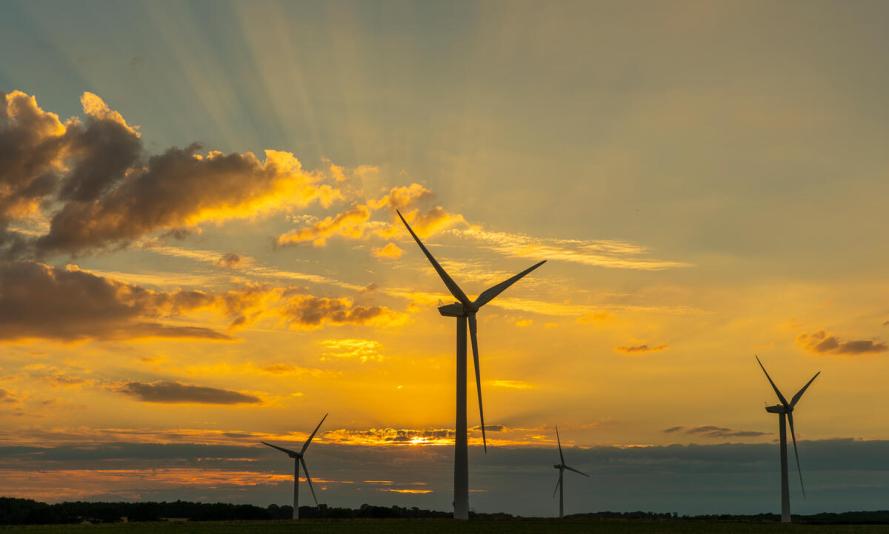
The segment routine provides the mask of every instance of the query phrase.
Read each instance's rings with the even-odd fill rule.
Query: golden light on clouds
[[[552,449],[554,424],[578,447],[767,442],[773,429],[759,403],[771,393],[752,357],[759,352],[783,384],[823,371],[807,403],[802,440],[886,437],[879,411],[848,418],[844,407],[889,401],[883,378],[889,371],[885,228],[887,122],[881,114],[889,82],[882,69],[885,7],[853,5],[839,24],[832,10],[809,9],[802,19],[786,6],[707,6],[650,6],[652,18],[618,6],[603,15],[583,2],[535,12],[439,7],[380,18],[347,5],[312,11],[291,3],[220,7],[207,21],[189,7],[114,3],[106,11],[120,26],[61,2],[16,5],[21,16],[0,17],[0,50],[12,50],[0,104],[0,440],[13,448],[110,443],[244,447],[257,459],[261,439],[298,446],[323,413],[331,414],[317,438],[319,446],[397,455],[413,467],[453,446],[454,319],[440,317],[437,307],[454,301],[394,213],[400,211],[467,294],[474,295],[543,259],[546,265],[490,303],[477,316],[489,447]],[[10,492],[26,484],[43,499],[95,496],[104,484],[118,485],[138,499],[127,478],[161,488],[259,487],[286,483],[289,473],[272,474],[250,465],[119,470],[110,460],[56,474],[0,475]],[[402,485],[388,466],[359,478],[384,481],[368,493],[385,500],[427,492],[449,504],[439,488]],[[125,34],[133,46],[101,48]],[[473,427],[469,443],[481,447],[481,432]],[[478,423],[471,391],[470,426]],[[319,34],[333,45],[316,46]]]
[[[381,247],[374,247],[372,250],[373,255],[378,258],[394,260],[400,258],[403,254],[403,250],[397,245],[389,241],[387,244]]]

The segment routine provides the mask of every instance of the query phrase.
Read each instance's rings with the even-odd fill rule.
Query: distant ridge
[[[292,518],[292,507],[273,505],[264,508],[252,505],[223,503],[200,503],[183,501],[163,502],[68,502],[49,504],[28,499],[0,497],[0,525],[51,524],[136,522],[173,520],[183,521],[283,520]],[[300,507],[300,518],[335,519],[422,519],[449,518],[452,514],[447,512],[395,506],[387,507],[364,504],[357,509],[329,507],[323,504],[318,507]],[[600,512],[567,515],[567,519],[635,521],[714,521],[760,523],[780,521],[780,514],[680,516],[676,513],[632,512]],[[889,510],[874,511],[857,511],[794,516],[795,522],[813,524],[889,524]],[[472,517],[493,520],[526,519],[521,517],[503,513],[471,513]]]

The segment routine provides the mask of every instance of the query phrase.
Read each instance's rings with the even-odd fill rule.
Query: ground
[[[689,521],[649,522],[645,521],[531,520],[475,521],[460,523],[449,520],[382,520],[328,520],[272,521],[195,522],[181,523],[140,523],[97,525],[72,525],[9,527],[0,527],[0,532],[22,532],[33,534],[96,532],[101,533],[131,532],[136,533],[168,532],[179,534],[197,534],[274,533],[298,532],[302,534],[374,533],[394,533],[401,532],[439,534],[450,533],[492,533],[527,534],[548,532],[567,533],[607,533],[611,534],[664,533],[756,533],[783,532],[840,533],[889,533],[889,525],[783,525],[775,523],[748,523]]]

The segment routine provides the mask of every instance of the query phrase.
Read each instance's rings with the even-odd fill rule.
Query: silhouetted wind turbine
[[[819,370],[788,402],[769,375],[757,355],[756,359],[777,396],[780,404],[766,407],[766,412],[779,414],[780,459],[781,469],[781,521],[785,523],[791,522],[790,501],[788,474],[786,427],[789,422],[799,477],[803,496],[805,497],[805,488],[801,471],[795,433],[793,414],[794,408],[813,381],[821,374]]]
[[[299,468],[301,463],[316,506],[318,506],[318,502],[314,490],[311,478],[304,459],[304,455],[315,435],[326,418],[328,414],[325,415],[312,433],[303,445],[299,452],[289,449],[271,444],[263,441],[262,444],[288,454],[289,457],[294,459],[293,501],[293,519],[299,519]]]
[[[457,378],[456,401],[455,451],[454,492],[454,519],[468,519],[469,507],[467,424],[467,406],[466,402],[467,388],[467,364],[466,341],[468,324],[473,353],[480,419],[484,449],[486,453],[486,437],[483,413],[482,396],[478,351],[476,314],[482,306],[488,303],[513,284],[543,264],[545,260],[540,262],[504,281],[483,291],[473,302],[466,295],[431,254],[398,210],[396,211],[407,229],[442,280],[449,291],[458,302],[438,307],[441,316],[456,317],[457,329],[457,360],[456,364]]]
[[[552,497],[555,497],[557,490],[559,493],[559,518],[564,518],[564,471],[569,470],[589,478],[589,475],[567,465],[565,461],[560,442],[558,428],[556,427],[557,440],[559,452],[560,463],[553,466],[554,468],[559,470],[558,480]]]

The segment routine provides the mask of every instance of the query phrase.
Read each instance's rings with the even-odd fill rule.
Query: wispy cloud
[[[322,358],[329,358],[351,360],[357,360],[363,363],[370,362],[379,362],[383,360],[383,355],[381,354],[382,344],[374,340],[364,339],[350,339],[329,339],[320,341],[324,350],[322,354]]]
[[[301,282],[305,282],[336,287],[356,291],[364,290],[363,286],[345,282],[321,275],[277,269],[264,265],[254,258],[243,254],[238,254],[237,274],[242,276],[262,279]],[[181,247],[162,243],[156,240],[145,240],[140,243],[140,247],[151,252],[166,256],[187,259],[216,267],[228,267],[221,263],[226,254],[210,250]],[[223,276],[231,273],[222,271]]]
[[[535,237],[523,234],[484,230],[476,225],[465,229],[451,229],[448,233],[464,239],[474,240],[491,249],[506,256],[569,262],[605,268],[655,271],[692,266],[687,262],[649,258],[645,256],[649,251],[643,246],[627,242],[606,240],[592,241]]]
[[[498,379],[490,381],[490,385],[496,388],[525,390],[537,388],[534,384],[526,381],[520,380],[501,379]]]

